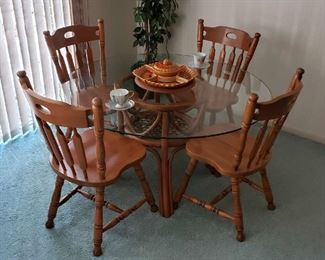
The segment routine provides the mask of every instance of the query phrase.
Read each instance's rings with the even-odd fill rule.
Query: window
[[[72,24],[72,20],[82,23],[83,0],[64,1],[42,0],[30,0],[26,1],[16,0],[9,1],[5,0],[0,0],[0,109],[0,143],[5,142],[18,135],[33,129],[36,125],[30,109],[19,84],[16,74],[18,70],[25,70],[37,92],[48,97],[58,98],[61,94],[61,90],[58,79],[49,54],[43,35],[43,31],[48,30],[51,32],[57,28]],[[72,19],[72,13],[75,14],[75,19]]]

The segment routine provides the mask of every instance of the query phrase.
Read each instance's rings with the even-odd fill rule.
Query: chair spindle
[[[44,121],[42,121],[42,125],[47,138],[50,145],[57,160],[59,162],[65,172],[66,169],[65,165],[63,161],[63,157],[60,150],[55,138],[51,129],[49,125]]]
[[[210,50],[209,54],[209,58],[208,62],[211,63],[214,61],[215,57],[215,42],[213,42],[211,47]]]
[[[66,81],[69,80],[69,76],[65,62],[60,50],[58,50],[58,57],[59,63],[61,70],[62,76]]]
[[[65,136],[59,126],[56,126],[56,135],[60,145],[63,156],[66,162],[75,176],[76,174],[74,167],[74,163],[70,149],[67,143],[66,137]]]
[[[223,66],[226,54],[226,47],[227,46],[223,45],[222,50],[220,52],[218,62],[216,73],[216,77],[219,78],[221,77],[222,71]]]
[[[81,169],[83,170],[84,176],[87,180],[87,162],[84,148],[83,144],[82,139],[76,128],[73,129],[73,134],[72,139],[76,152],[77,158]]]

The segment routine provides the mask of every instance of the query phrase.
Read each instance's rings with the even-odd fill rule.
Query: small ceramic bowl
[[[183,65],[179,66],[180,65],[175,64],[170,61],[166,59],[165,60],[156,62],[152,64],[146,65],[145,65],[148,70],[159,76],[165,77],[169,77],[176,76],[180,70],[182,70],[184,66]]]

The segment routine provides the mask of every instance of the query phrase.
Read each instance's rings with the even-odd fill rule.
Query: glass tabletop
[[[143,55],[121,55],[109,57],[106,62],[107,70],[107,83],[105,87],[101,83],[100,62],[95,62],[95,74],[86,69],[77,70],[73,80],[64,84],[69,86],[69,94],[65,91],[65,100],[75,104],[82,103],[80,96],[84,95],[89,103],[94,96],[100,96],[105,101],[105,110],[104,121],[105,129],[123,134],[138,136],[142,138],[157,139],[182,139],[215,136],[239,130],[241,126],[241,122],[247,100],[251,93],[256,93],[259,97],[259,102],[270,100],[272,96],[266,84],[260,79],[250,72],[243,72],[235,66],[213,62],[203,64],[200,68],[193,68],[197,73],[196,79],[181,87],[169,88],[148,86],[145,82],[133,77],[131,73],[131,66],[138,61],[143,59]],[[113,88],[114,82],[118,88],[125,88],[136,93],[132,98],[133,102],[123,110],[115,110],[109,102],[109,93]],[[193,56],[173,54],[167,58],[175,63],[193,66]],[[77,98],[72,94],[77,87],[80,91]],[[167,57],[160,55],[159,61]],[[93,120],[91,114],[89,120]]]

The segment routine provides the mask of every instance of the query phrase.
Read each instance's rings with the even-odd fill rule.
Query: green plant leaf
[[[152,62],[156,59],[158,51],[158,45],[162,43],[166,40],[166,50],[167,48],[168,39],[171,38],[171,34],[168,28],[175,23],[178,16],[176,13],[178,6],[177,0],[142,0],[137,2],[137,7],[133,8],[134,18],[137,24],[133,31],[133,36],[135,37],[135,41],[133,42],[133,46],[144,46],[146,54],[145,61],[148,62]]]

